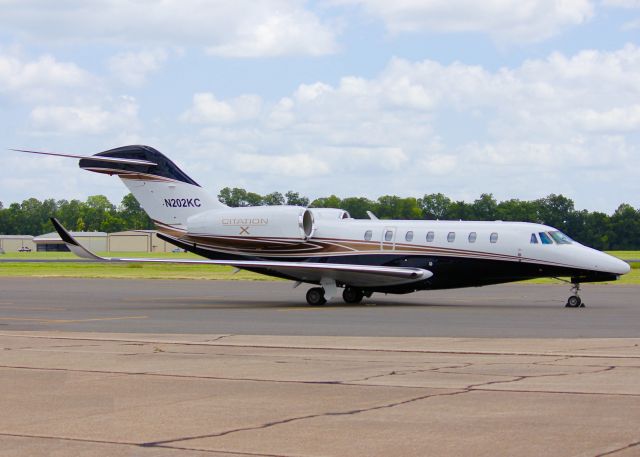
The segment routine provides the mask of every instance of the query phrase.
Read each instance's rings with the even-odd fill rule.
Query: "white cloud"
[[[233,159],[235,166],[235,170],[240,173],[245,173],[274,174],[278,176],[284,176],[307,177],[327,174],[330,170],[329,165],[323,161],[309,154],[275,155],[243,154],[238,154]]]
[[[243,184],[259,192],[282,188],[277,174],[306,178],[289,185],[311,195],[341,194],[377,196],[387,192],[413,196],[437,190],[458,199],[493,191],[498,198],[534,198],[554,192],[591,194],[596,199],[598,185],[624,176],[633,182],[640,167],[631,158],[639,153],[635,138],[640,127],[640,48],[630,44],[614,52],[583,51],[571,56],[554,53],[543,59],[531,59],[516,67],[493,70],[457,62],[447,65],[428,60],[416,62],[395,58],[373,79],[346,75],[336,85],[320,81],[302,85],[272,104],[265,103],[260,112],[238,126],[234,99],[218,100],[211,94],[198,94],[186,118],[206,125],[197,137],[200,149],[229,164],[239,176],[244,172],[265,173],[258,189],[254,180]]]
[[[148,74],[158,71],[163,65],[169,56],[166,51],[162,49],[155,49],[153,50],[145,50],[138,52],[130,52],[120,53],[115,55],[109,59],[108,64],[109,70],[115,78],[130,86],[140,86],[145,82]]]
[[[489,34],[501,41],[516,41],[529,42],[540,41],[556,34],[568,27],[582,24],[592,17],[594,8],[591,0],[493,0],[487,1],[465,0],[460,1],[440,0],[403,0],[399,1],[377,0],[331,0],[335,4],[359,5],[369,14],[382,20],[389,31],[393,33],[422,31],[433,32],[477,32]]]
[[[133,2],[125,0],[100,0],[92,2],[89,8],[85,2],[78,0],[51,2],[47,0],[5,0],[0,3],[0,13],[4,30],[37,40],[43,39],[77,43],[98,42],[135,44],[149,46],[169,45],[174,46],[201,46],[211,54],[230,57],[260,57],[290,55],[323,55],[336,51],[335,33],[331,26],[325,24],[299,0],[237,0],[232,2],[200,0],[140,0]]]
[[[98,105],[45,105],[35,107],[31,112],[30,117],[36,132],[57,135],[67,134],[78,135],[95,135],[113,132],[121,133],[135,130],[139,124],[137,116],[138,112],[138,103],[131,97],[120,97],[108,106]]]
[[[253,95],[244,95],[225,101],[220,101],[211,93],[198,93],[193,96],[193,106],[180,117],[184,121],[199,124],[226,124],[253,119],[259,115],[262,102],[259,96]]]
[[[0,94],[14,95],[29,100],[50,100],[60,95],[60,91],[72,91],[85,89],[95,83],[95,78],[75,64],[68,62],[61,62],[49,55],[44,55],[31,60],[14,53],[4,53],[0,53]]]

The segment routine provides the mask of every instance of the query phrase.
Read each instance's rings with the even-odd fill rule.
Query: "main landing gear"
[[[319,287],[315,287],[308,290],[306,294],[306,299],[308,304],[312,306],[319,306],[324,305],[327,301],[325,298],[325,293],[323,288]]]
[[[306,296],[307,303],[312,306],[319,306],[323,305],[327,302],[327,298],[325,296],[325,289],[322,287],[313,287],[307,291]],[[351,287],[345,287],[342,294],[343,300],[349,304],[357,304],[361,302],[365,296],[370,297],[372,293],[366,293],[359,289]]]
[[[571,290],[573,294],[568,299],[565,307],[575,308],[586,307],[579,295],[580,287],[580,283],[573,283]]]

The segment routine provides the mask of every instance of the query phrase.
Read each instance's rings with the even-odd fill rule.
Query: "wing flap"
[[[433,275],[430,271],[418,268],[323,263],[238,260],[178,259],[120,258],[98,256],[80,244],[55,218],[51,218],[54,227],[62,239],[73,253],[82,258],[107,262],[165,263],[203,265],[223,265],[263,272],[268,275],[270,272],[288,276],[302,282],[318,283],[327,279],[355,287],[375,287],[399,285],[422,281],[429,278]]]

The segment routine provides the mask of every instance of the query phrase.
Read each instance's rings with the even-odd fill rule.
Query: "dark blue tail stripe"
[[[96,156],[101,156],[131,159],[140,159],[155,163],[155,165],[117,164],[94,161],[89,158],[80,160],[79,165],[81,169],[90,168],[94,170],[102,168],[113,170],[121,170],[127,173],[139,173],[153,175],[171,179],[200,187],[196,182],[187,175],[174,163],[164,155],[152,147],[141,145],[130,145],[121,147],[98,153]]]

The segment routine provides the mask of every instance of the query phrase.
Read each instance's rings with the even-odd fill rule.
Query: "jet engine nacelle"
[[[200,235],[281,238],[305,240],[311,237],[315,229],[314,217],[311,211],[303,207],[295,206],[260,206],[252,207],[227,208],[207,211],[190,217],[187,221],[187,235]]]

